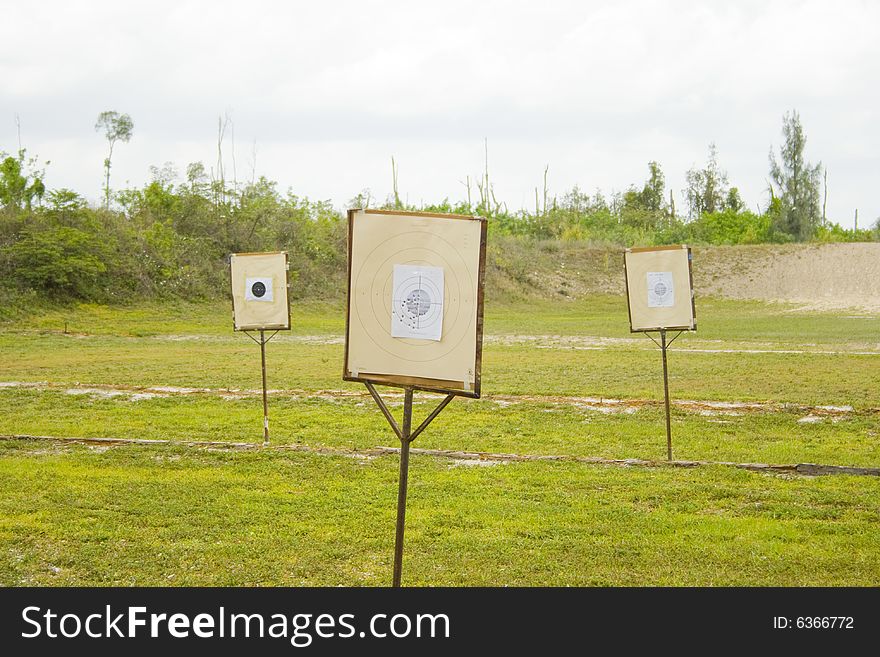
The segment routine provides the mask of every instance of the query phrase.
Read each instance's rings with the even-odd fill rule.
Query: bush
[[[26,230],[19,240],[4,249],[4,257],[8,262],[13,279],[28,287],[54,294],[64,294],[88,299],[96,293],[102,283],[98,278],[108,270],[102,259],[103,245],[97,235],[67,226],[52,226],[43,229],[35,228]]]
[[[757,215],[749,211],[737,211],[730,209],[718,212],[705,213],[688,225],[690,237],[690,241],[719,245],[757,244],[775,241],[771,229],[771,221],[768,215]]]
[[[275,183],[264,178],[229,190],[218,181],[208,182],[203,167],[189,166],[186,184],[175,186],[173,169],[154,170],[154,180],[142,188],[123,190],[114,195],[121,211],[91,208],[76,192],[66,189],[48,191],[46,207],[33,207],[31,201],[43,198],[42,173],[21,151],[18,157],[0,156],[0,266],[0,298],[31,299],[32,294],[103,302],[147,298],[218,298],[228,295],[227,257],[232,252],[285,250],[289,253],[292,298],[337,298],[345,287],[347,222],[330,203],[277,192]],[[716,244],[753,244],[793,239],[772,230],[781,207],[777,198],[763,215],[734,208],[702,215],[694,221],[684,222],[663,205],[659,177],[655,186],[613,195],[609,202],[598,192],[590,196],[575,188],[558,198],[546,199],[546,208],[511,212],[502,204],[442,203],[402,209],[447,213],[488,215],[490,239],[488,257],[493,269],[523,286],[532,286],[532,261],[542,251],[550,254],[563,241],[605,246],[657,245],[679,243]],[[880,239],[880,229],[853,231],[832,225],[820,227],[814,239],[823,242]]]

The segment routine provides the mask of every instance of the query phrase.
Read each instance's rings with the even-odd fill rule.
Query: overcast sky
[[[880,217],[880,2],[556,2],[549,0],[522,2],[216,2],[2,2],[0,14],[0,150],[17,150],[16,114],[20,118],[22,146],[50,163],[46,181],[51,188],[71,187],[93,200],[99,197],[106,143],[93,124],[104,109],[128,113],[134,120],[134,137],[114,151],[112,185],[140,185],[150,178],[149,166],[173,162],[182,175],[191,161],[217,166],[217,116],[228,114],[234,127],[235,167],[239,180],[262,174],[299,195],[332,200],[339,208],[365,187],[381,200],[391,192],[391,156],[398,162],[400,194],[413,203],[465,198],[464,177],[480,175],[486,137],[496,196],[514,209],[534,206],[534,193],[548,164],[550,193],[561,194],[573,186],[610,193],[645,181],[649,160],[658,160],[682,210],[685,171],[705,162],[709,142],[716,143],[721,166],[752,209],[767,204],[768,152],[781,144],[782,115],[792,108],[798,110],[808,139],[806,157],[828,168],[828,216],[849,227],[857,207],[862,227]],[[231,133],[226,133],[227,173],[232,176]]]

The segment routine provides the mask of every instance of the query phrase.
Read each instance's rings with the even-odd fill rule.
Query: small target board
[[[486,223],[484,219],[470,216],[396,211],[350,210],[348,217],[349,239],[349,279],[345,358],[343,378],[349,381],[402,386],[479,398],[483,323],[483,284],[485,265]]]
[[[234,330],[238,331],[277,330],[290,330],[290,317],[287,280],[288,260],[286,251],[272,253],[249,253],[231,254],[230,261],[233,308]]]
[[[627,249],[623,255],[631,332],[640,332],[664,330],[696,330],[696,320],[693,288],[691,248],[684,245]]]

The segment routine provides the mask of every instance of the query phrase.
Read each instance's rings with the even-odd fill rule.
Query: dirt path
[[[22,389],[59,392],[70,395],[87,395],[100,398],[118,398],[125,401],[136,402],[149,399],[177,396],[206,396],[229,400],[258,397],[263,393],[258,389],[227,389],[163,386],[146,387],[98,384],[55,384],[47,382],[30,382],[0,381],[0,389]],[[826,418],[839,419],[849,416],[880,413],[880,408],[856,409],[848,405],[810,405],[793,403],[698,400],[676,399],[671,402],[676,409],[707,416],[738,416],[750,413],[787,413],[804,415],[799,421],[809,423],[821,421]],[[525,403],[564,406],[607,414],[632,413],[647,407],[660,407],[664,403],[659,399],[621,399],[587,396],[538,395],[498,395],[483,395],[482,401],[505,407]],[[275,398],[323,400],[333,402],[348,400],[363,401],[371,399],[368,392],[359,390],[332,390],[273,389],[268,391]],[[402,403],[403,392],[388,391],[382,394],[393,406]],[[424,397],[432,401],[440,396],[426,394],[417,398],[417,402]]]
[[[610,337],[602,336],[543,334],[539,335],[517,334],[486,334],[483,339],[484,345],[501,346],[526,346],[537,349],[547,349],[605,351],[625,349],[629,351],[655,351],[656,347],[645,337]],[[814,344],[803,345],[800,349],[781,348],[769,342],[764,342],[732,343],[728,341],[703,339],[698,336],[688,336],[688,346],[683,342],[676,345],[675,350],[683,352],[713,354],[779,354],[880,356],[880,341],[860,344],[850,344],[848,348],[829,348]],[[139,341],[145,339],[158,342],[203,342],[232,344],[240,341],[240,336],[221,336],[197,334],[154,335],[147,338],[129,336],[113,336],[124,340]],[[344,345],[343,335],[326,334],[322,335],[295,335],[279,336],[273,339],[280,343],[319,345]],[[23,330],[16,333],[34,335],[63,335],[68,338],[80,340],[100,340],[108,337],[103,334],[70,333],[64,334],[57,331],[33,330]]]
[[[767,473],[812,476],[841,474],[865,476],[880,476],[880,468],[803,463],[793,464],[772,464],[674,460],[665,461],[638,459],[612,459],[600,457],[584,457],[565,455],[536,455],[501,453],[467,452],[449,450],[411,448],[410,453],[448,459],[461,466],[491,466],[514,462],[566,462],[627,467],[659,467],[690,468],[710,466],[721,466]],[[266,446],[255,443],[212,441],[179,441],[141,439],[41,436],[31,435],[0,435],[0,440],[14,441],[50,441],[63,444],[82,444],[91,446],[101,451],[114,447],[139,445],[214,450],[263,450],[304,452],[313,454],[339,456],[362,459],[368,459],[399,453],[399,448],[381,446],[358,450],[346,448],[313,447],[299,444]]]

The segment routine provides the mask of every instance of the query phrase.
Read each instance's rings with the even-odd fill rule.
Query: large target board
[[[696,330],[696,321],[691,267],[692,257],[690,248],[684,245],[638,248],[627,249],[624,254],[624,265],[631,332],[666,330]]]
[[[290,326],[290,318],[287,282],[288,258],[286,251],[273,253],[240,253],[230,255],[231,284],[232,290],[234,330],[238,331],[265,330],[288,330]]]
[[[470,216],[375,210],[351,210],[348,215],[349,241],[349,278],[345,360],[343,378],[347,380],[399,386],[479,397],[483,322],[483,284],[485,265],[486,224],[484,219]]]

